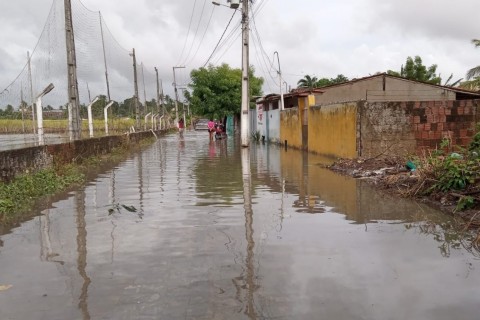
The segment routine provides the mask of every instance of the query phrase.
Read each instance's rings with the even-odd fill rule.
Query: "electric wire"
[[[198,31],[200,27],[200,23],[201,23],[205,7],[206,3],[206,0],[204,0],[204,4],[203,4],[199,19],[198,20],[198,21],[192,43],[188,52],[182,64],[185,65],[186,62],[190,56],[193,46],[194,48],[195,41],[197,37]]]
[[[187,62],[186,61],[185,65],[188,65],[193,61],[197,54],[203,42],[205,36],[207,32],[211,22],[215,8],[216,8],[216,6],[212,6],[212,10],[206,27],[201,39],[194,54],[191,59]]]
[[[228,23],[219,40],[213,50],[206,62],[203,65],[204,68],[208,63],[217,49],[223,37],[228,29],[228,28],[236,13],[236,10],[235,10],[232,15]]]
[[[179,64],[182,59],[185,48],[188,40],[190,31],[191,25],[193,18],[195,10],[197,0],[195,0],[194,3],[192,10],[192,14],[191,15],[189,24],[186,37],[185,40],[181,53],[179,57],[179,59],[176,65],[180,65]]]

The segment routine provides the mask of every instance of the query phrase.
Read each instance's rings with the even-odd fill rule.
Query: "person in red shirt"
[[[214,123],[213,119],[210,119],[210,120],[207,125],[208,127],[208,129],[210,141],[213,141],[214,134],[216,130],[215,125],[215,121]]]
[[[178,123],[179,132],[182,137],[183,135],[183,133],[185,126],[183,118],[181,118]]]

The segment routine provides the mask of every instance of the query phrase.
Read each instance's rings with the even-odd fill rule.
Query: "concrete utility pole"
[[[28,68],[29,83],[30,89],[31,104],[32,114],[32,123],[33,133],[36,134],[35,115],[35,110],[34,103],[35,103],[34,99],[33,88],[33,84],[31,70],[31,60],[29,52],[27,50]]]
[[[108,72],[107,63],[105,46],[104,42],[104,38],[102,20],[102,16],[100,12],[99,13],[100,29],[101,33],[102,45],[103,49],[103,53],[105,69],[105,74],[107,90],[107,96],[108,100],[106,101],[111,101],[109,83]]]
[[[160,88],[159,83],[158,70],[155,66],[154,68],[156,73],[156,84],[157,94],[156,98],[157,112],[160,113]]]
[[[141,65],[142,73],[142,79],[144,95],[144,110],[142,114],[142,115],[146,115],[144,114],[147,113],[148,110],[147,109],[146,90],[145,84],[144,71],[144,66],[142,61]]]
[[[183,66],[179,66],[177,67],[173,67],[173,71],[174,81],[173,86],[174,84],[175,98],[175,124],[178,128],[178,120],[179,122],[178,115],[178,93],[176,81],[175,69],[180,68],[186,68]]]
[[[248,6],[248,0],[242,0],[242,74],[241,117],[241,143],[243,147],[248,147],[249,143],[249,136],[250,132],[249,127],[249,29]]]
[[[136,129],[140,129],[140,114],[138,96],[138,87],[136,61],[135,50],[133,47],[131,55],[133,58],[134,79],[134,94],[135,114],[135,123]]]
[[[70,136],[75,140],[81,139],[81,123],[79,105],[79,100],[76,65],[76,58],[72,16],[71,5],[71,0],[64,0],[65,14],[66,47],[67,53],[68,86],[68,91],[69,103],[71,106],[71,126],[68,127],[72,130]]]
[[[282,90],[282,86],[283,82],[281,74],[281,69],[280,64],[279,55],[277,51],[276,52],[275,50],[274,55],[276,54],[277,55],[277,59],[279,68],[278,71],[279,79],[280,93],[281,103],[280,110],[284,110],[284,99]]]

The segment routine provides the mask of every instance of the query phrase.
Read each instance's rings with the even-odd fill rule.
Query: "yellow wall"
[[[309,143],[308,147],[309,151],[328,156],[347,158],[357,158],[356,125],[357,108],[356,103],[344,103],[342,104],[332,105],[309,108],[309,124],[308,129]]]
[[[280,141],[283,145],[286,140],[289,147],[300,148],[302,147],[302,141],[301,137],[302,133],[301,128],[301,119],[297,108],[291,108],[281,112],[280,123]]]

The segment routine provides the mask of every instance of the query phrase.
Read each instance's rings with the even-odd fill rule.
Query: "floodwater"
[[[450,228],[450,218],[421,204],[379,194],[358,180],[338,175],[321,167],[322,159],[293,150],[263,145],[243,149],[232,139],[209,143],[206,132],[187,132],[182,140],[176,135],[162,137],[149,148],[101,174],[84,188],[66,195],[36,217],[0,237],[0,319],[296,319],[479,319],[480,294],[480,260],[461,237]]]

